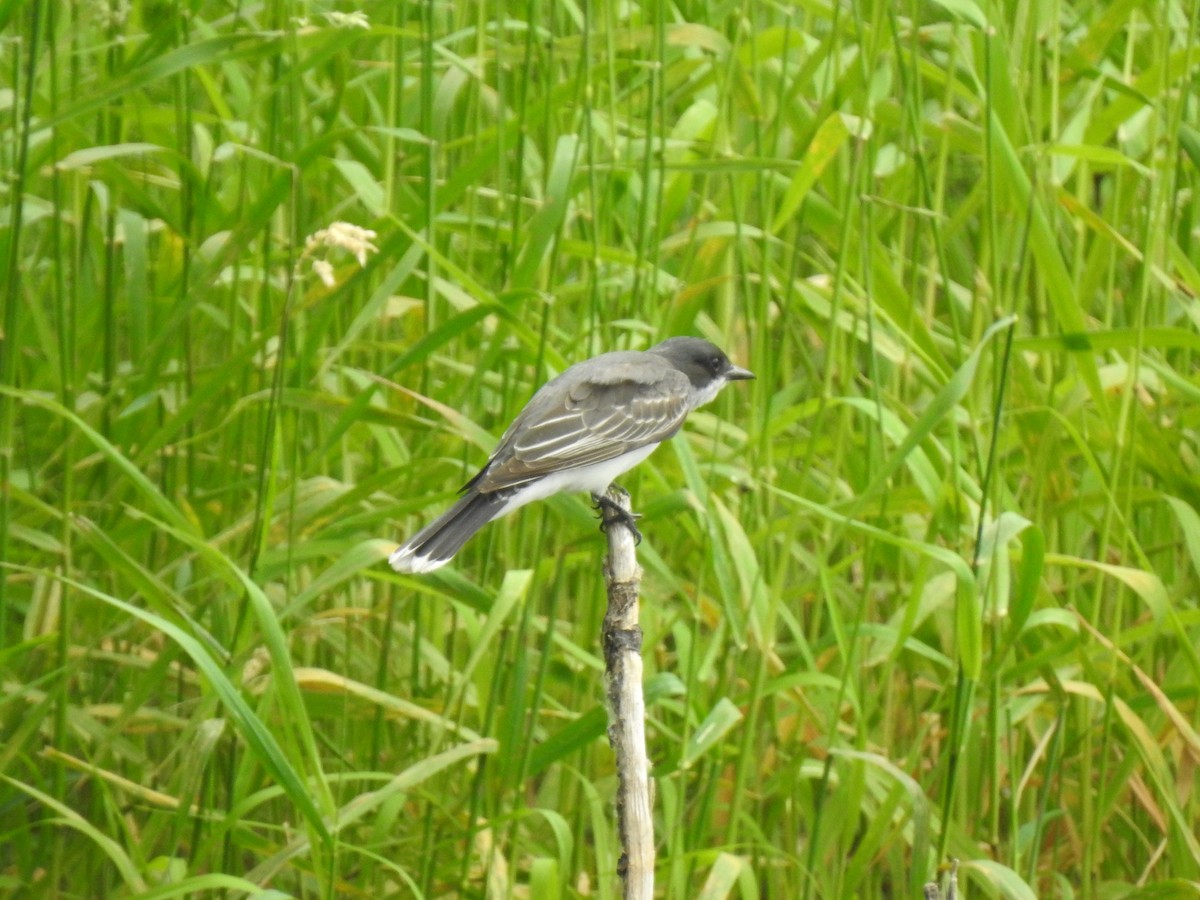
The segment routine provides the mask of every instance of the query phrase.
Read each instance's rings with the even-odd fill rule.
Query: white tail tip
[[[398,573],[411,574],[424,574],[435,570],[448,563],[450,559],[433,559],[429,557],[416,554],[409,546],[405,545],[400,547],[390,555],[388,562],[392,569]]]

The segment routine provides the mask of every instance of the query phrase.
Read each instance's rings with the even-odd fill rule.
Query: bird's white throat
[[[693,391],[692,397],[691,410],[703,405],[712,401],[727,383],[727,379],[723,377],[719,377],[714,379],[702,388],[698,390]]]

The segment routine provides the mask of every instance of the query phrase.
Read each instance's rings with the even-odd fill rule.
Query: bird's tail
[[[495,494],[484,494],[470,489],[454,506],[400,547],[388,559],[394,571],[405,573],[425,573],[443,566],[454,556],[467,540],[499,513],[504,505],[506,496]]]

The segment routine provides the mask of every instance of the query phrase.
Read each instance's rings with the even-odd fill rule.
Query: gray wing
[[[607,461],[630,451],[665,440],[678,431],[690,409],[687,402],[690,385],[684,374],[666,364],[651,373],[617,364],[608,368],[600,377],[564,385],[562,376],[547,384],[534,397],[509,428],[485,468],[466,486],[485,493],[516,487],[554,471]]]

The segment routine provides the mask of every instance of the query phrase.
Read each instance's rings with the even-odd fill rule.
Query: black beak
[[[756,376],[747,369],[731,364],[725,375],[726,379],[730,381],[749,380],[753,380]]]

